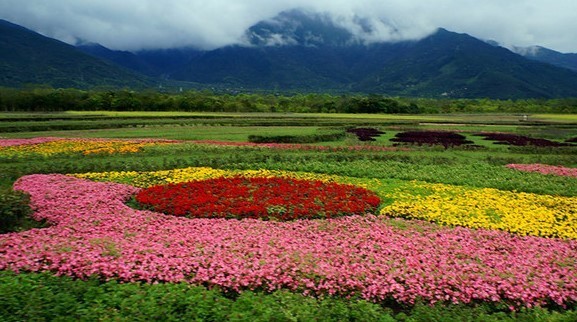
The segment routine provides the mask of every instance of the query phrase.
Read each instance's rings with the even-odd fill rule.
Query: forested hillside
[[[536,99],[512,100],[469,99],[440,99],[393,97],[378,95],[351,95],[305,94],[283,95],[268,93],[249,93],[233,94],[217,93],[209,91],[188,91],[172,93],[164,93],[157,91],[140,91],[120,90],[90,91],[75,89],[20,89],[0,88],[0,111],[65,111],[70,110],[89,111],[191,111],[228,112],[337,113],[408,113],[412,114],[425,113],[493,113],[497,112],[522,113],[577,113],[577,98],[555,99],[550,100]]]

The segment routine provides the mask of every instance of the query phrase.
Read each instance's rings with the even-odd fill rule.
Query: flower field
[[[577,168],[570,168],[559,166],[555,166],[540,164],[510,164],[506,167],[513,169],[521,171],[531,172],[535,172],[543,174],[549,174],[561,176],[573,177],[577,177]]]
[[[247,218],[260,219],[288,220],[321,218],[325,219],[345,215],[374,213],[381,200],[374,193],[362,188],[351,185],[276,177],[259,177],[247,178],[239,176],[230,178],[222,178],[154,186],[142,190],[137,193],[135,199],[142,206],[163,213],[191,218],[232,218],[243,219]]]
[[[53,156],[56,160],[99,163],[111,157],[126,158],[107,166],[117,170],[73,173],[44,171],[22,175],[13,184],[14,190],[29,193],[33,219],[49,223],[47,227],[0,234],[0,271],[27,274],[47,272],[80,280],[116,281],[132,285],[180,284],[205,287],[234,297],[247,292],[270,294],[280,291],[316,298],[360,299],[379,306],[456,305],[471,307],[485,304],[511,313],[540,307],[571,311],[577,306],[577,196],[498,189],[479,184],[467,185],[466,178],[456,184],[401,179],[420,169],[448,169],[434,163],[447,160],[457,167],[455,160],[438,157],[439,151],[425,150],[423,156],[414,150],[375,145],[325,147],[294,144],[256,144],[243,142],[93,139],[42,138],[0,140],[0,156],[9,159]],[[546,182],[545,191],[558,182],[573,186],[575,168],[535,163],[479,166],[509,175],[516,182],[526,177],[528,184]],[[237,160],[231,157],[237,150],[252,162],[220,167],[198,166],[174,167],[161,158],[171,153],[195,153],[194,158],[208,161]],[[391,167],[389,178],[381,168],[366,176],[368,165],[389,162],[385,157],[407,162],[406,172]],[[126,161],[141,157],[151,163],[162,164],[158,170],[144,171]],[[374,161],[353,163],[357,168],[348,170],[340,160],[375,155]],[[323,171],[311,172],[306,161]],[[431,155],[432,162],[418,163]],[[459,153],[478,153],[474,151],[455,150]],[[449,147],[443,155],[452,153]]]
[[[496,141],[496,144],[510,145],[517,146],[525,146],[529,145],[545,147],[553,147],[570,146],[570,144],[553,141],[545,139],[537,138],[533,138],[525,136],[503,133],[478,133],[477,136],[481,136],[486,140],[492,141]]]
[[[0,140],[0,157],[4,157],[13,158],[17,157],[24,158],[37,155],[40,156],[50,156],[58,154],[81,154],[85,155],[96,154],[133,153],[141,151],[144,147],[160,144],[173,143],[177,141],[163,140],[124,140],[102,139],[69,139],[45,137],[46,138],[22,139]]]
[[[394,145],[440,145],[445,147],[470,146],[473,142],[466,139],[466,137],[460,134],[454,132],[440,131],[410,131],[408,132],[403,132],[397,133],[391,141],[397,143]]]
[[[563,197],[504,191],[489,188],[477,189],[440,184],[413,183],[394,194],[395,202],[381,210],[382,215],[412,219],[418,219],[430,221],[445,225],[487,229],[496,229],[510,232],[515,234],[570,239],[577,239],[577,197]],[[425,195],[415,195],[414,190],[422,190]]]
[[[290,222],[263,221],[259,220],[191,219],[132,209],[123,203],[140,189],[126,184],[90,181],[65,175],[32,175],[21,178],[14,187],[30,193],[36,217],[46,219],[53,225],[49,228],[2,235],[2,257],[0,268],[21,271],[49,271],[83,278],[93,275],[130,281],[184,281],[217,286],[235,291],[262,289],[271,291],[282,287],[307,294],[351,296],[356,295],[372,301],[394,300],[403,303],[413,303],[417,301],[467,303],[480,301],[505,302],[513,307],[542,305],[553,303],[562,306],[575,303],[577,299],[577,241],[534,237],[522,237],[495,230],[442,227],[422,221],[411,221],[371,215],[322,220],[301,220]],[[193,177],[206,176],[210,169],[186,169]],[[173,171],[174,177],[184,181],[183,170]],[[100,177],[110,176],[119,178],[118,174],[104,173]],[[443,191],[442,187],[433,186],[434,192]],[[215,171],[211,174],[218,176],[227,172]]]

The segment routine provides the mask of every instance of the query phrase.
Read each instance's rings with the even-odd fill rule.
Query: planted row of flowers
[[[509,164],[505,167],[521,171],[530,172],[535,172],[543,174],[549,174],[561,176],[573,177],[577,177],[577,168],[571,168],[560,166],[556,166],[541,164]]]
[[[574,305],[577,301],[577,241],[512,235],[505,232],[442,227],[424,222],[373,216],[354,216],[323,220],[302,220],[283,222],[254,220],[190,219],[130,208],[123,203],[140,189],[128,185],[90,181],[63,175],[29,175],[18,180],[14,188],[30,193],[36,218],[46,218],[53,225],[48,228],[0,235],[0,269],[19,271],[49,271],[83,278],[94,275],[128,281],[186,281],[197,284],[211,285],[233,290],[257,289],[272,290],[284,288],[308,294],[357,295],[373,301],[394,300],[403,303],[413,303],[417,300],[467,303],[479,301],[502,302],[515,306],[551,305]]]
[[[142,188],[157,185],[212,179],[224,177],[229,178],[237,176],[242,176],[248,178],[267,178],[280,177],[307,180],[315,180],[325,182],[331,182],[352,183],[339,176],[302,172],[293,172],[278,170],[268,170],[264,169],[254,170],[228,170],[216,169],[208,167],[190,167],[178,169],[145,172],[129,171],[94,172],[71,174],[76,177],[97,181],[123,183]]]
[[[158,144],[175,143],[184,143],[215,146],[222,147],[241,147],[275,149],[294,150],[328,151],[332,152],[341,151],[390,151],[409,150],[405,148],[360,145],[356,146],[341,146],[335,147],[301,144],[290,144],[264,143],[260,144],[247,142],[234,142],[209,140],[187,141],[159,140],[147,139],[130,140],[108,139],[77,139],[50,137],[38,137],[30,139],[0,139],[0,156],[7,157],[25,157],[31,155],[35,155],[48,156],[57,154],[80,153],[87,155],[94,154],[133,153],[139,152],[145,147]]]
[[[33,139],[4,139],[0,140],[0,156],[5,157],[25,157],[33,155],[48,156],[59,154],[73,154],[80,153],[85,155],[94,154],[134,153],[139,152],[146,147],[161,144],[173,143],[178,141],[162,140],[141,140],[97,139],[79,139],[57,138],[37,138]]]
[[[139,187],[217,178],[238,176],[251,177],[280,177],[352,184],[374,191],[384,202],[380,213],[387,216],[427,220],[443,225],[502,230],[522,235],[528,235],[577,239],[577,197],[564,197],[497,190],[418,182],[395,182],[396,189],[392,189],[386,180],[355,178],[300,172],[261,170],[222,170],[205,167],[191,167],[179,169],[151,172],[113,172],[74,174],[79,177],[99,181],[109,181],[130,184]]]
[[[413,182],[402,188],[397,190],[392,194],[395,200],[392,204],[382,208],[380,213],[384,215],[412,219],[420,219],[430,221],[444,225],[489,229],[497,229],[521,235],[528,235],[577,239],[577,197],[565,197],[505,191],[489,188],[471,188],[442,184],[434,184]]]
[[[36,138],[14,139],[8,139],[4,138],[0,139],[0,147],[18,146],[21,145],[32,145],[45,143],[54,141],[61,140],[61,138],[53,137],[34,137]]]
[[[554,147],[573,146],[568,143],[563,143],[549,140],[541,138],[536,138],[519,135],[511,134],[509,133],[487,132],[479,133],[474,135],[482,137],[485,139],[483,140],[495,141],[496,144],[510,145],[515,146],[529,146],[550,147]]]
[[[305,180],[277,177],[256,177],[250,178],[239,176],[230,178],[220,178],[163,185],[156,185],[140,191],[135,197],[136,201],[150,209],[177,216],[185,216],[191,218],[245,218],[283,220],[322,218],[330,218],[345,215],[374,213],[381,202],[375,193],[363,188],[348,184],[328,183],[318,180]]]
[[[406,148],[390,147],[371,145],[334,146],[329,146],[305,144],[274,143],[263,143],[241,142],[226,141],[206,140],[196,140],[187,142],[202,145],[206,145],[226,147],[241,147],[264,148],[288,150],[298,150],[321,151],[328,151],[332,152],[345,151],[408,151],[411,149]]]

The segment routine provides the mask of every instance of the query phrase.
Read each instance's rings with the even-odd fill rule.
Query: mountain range
[[[396,96],[515,99],[530,98],[577,97],[577,54],[563,54],[541,47],[507,49],[471,36],[442,29],[420,40],[388,42],[367,42],[322,14],[292,10],[284,12],[269,20],[257,23],[245,32],[242,44],[207,50],[180,48],[131,52],[110,50],[98,44],[84,43],[74,47],[43,36],[5,21],[0,21],[0,86],[20,86],[27,83],[45,83],[57,87],[130,86],[153,86],[161,80],[174,80],[197,86],[213,87],[238,91],[265,90],[280,92],[295,92],[372,93]],[[371,34],[371,26],[358,19],[358,29]]]
[[[557,66],[569,69],[577,72],[577,53],[568,53],[564,54],[550,49],[539,46],[533,46],[531,47],[516,47],[512,48],[512,51],[530,59],[551,64]]]
[[[21,87],[28,84],[41,85],[47,85],[55,87],[76,87],[80,88],[101,86],[106,87],[146,87],[151,82],[146,77],[132,70],[125,68],[106,60],[88,55],[74,47],[54,39],[48,38],[22,27],[0,19],[0,86],[11,87]]]

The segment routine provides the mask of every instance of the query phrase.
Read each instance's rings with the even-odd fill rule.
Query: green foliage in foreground
[[[270,294],[249,291],[238,294],[225,294],[218,290],[184,284],[159,284],[119,283],[115,281],[102,282],[96,279],[84,281],[65,277],[56,277],[46,273],[25,273],[17,275],[3,271],[0,276],[0,321],[149,321],[153,320],[168,321],[576,321],[577,310],[568,310],[561,312],[538,308],[514,312],[498,309],[488,305],[474,306],[459,305],[433,306],[418,304],[412,307],[397,307],[391,308],[359,299],[323,298],[312,298],[282,290]]]
[[[26,230],[32,228],[45,226],[43,222],[38,222],[30,218],[31,210],[29,204],[29,196],[21,192],[12,190],[11,188],[6,188],[2,187],[0,190],[0,233],[5,233],[15,231]]]

